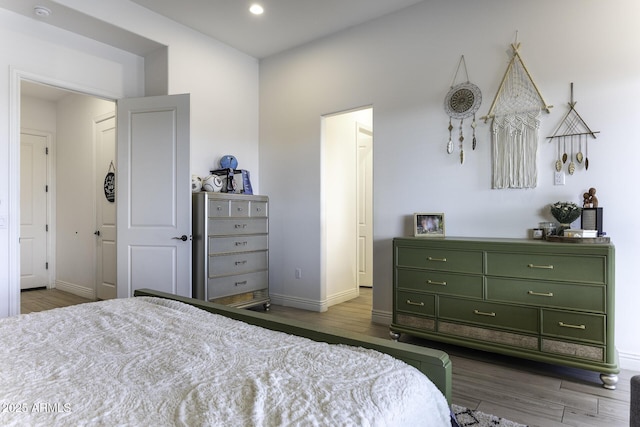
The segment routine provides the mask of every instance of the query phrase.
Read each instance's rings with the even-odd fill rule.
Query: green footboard
[[[451,393],[452,369],[449,357],[445,352],[404,343],[372,337],[335,328],[321,327],[309,323],[288,319],[280,318],[272,314],[239,309],[222,305],[147,289],[139,289],[134,292],[134,296],[147,296],[163,298],[179,301],[197,307],[206,311],[269,329],[304,337],[317,341],[335,344],[343,344],[373,349],[390,355],[415,367],[425,374],[441,391],[449,403],[451,402]]]

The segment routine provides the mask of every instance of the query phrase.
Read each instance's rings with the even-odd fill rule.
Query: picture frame
[[[413,222],[414,230],[414,237],[441,238],[445,236],[445,218],[444,213],[415,213]]]

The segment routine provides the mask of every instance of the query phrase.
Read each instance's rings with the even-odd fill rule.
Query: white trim
[[[359,289],[354,288],[330,296],[327,298],[326,303],[328,307],[342,303],[350,300],[355,298],[359,296]]]
[[[392,312],[379,310],[372,310],[372,322],[375,324],[385,325],[389,326],[392,322]]]
[[[278,294],[270,293],[269,296],[273,304],[288,307],[298,308],[299,309],[317,312],[324,312],[328,310],[328,305],[324,302],[317,301],[303,298],[287,296]]]
[[[19,184],[20,178],[20,109],[21,81],[26,80],[88,95],[115,102],[119,98],[118,94],[112,93],[41,75],[17,69],[10,65],[9,110],[9,143],[8,147],[9,159],[8,196],[8,214],[9,218],[8,237],[8,300],[9,316],[20,314],[20,255],[19,246],[20,224],[20,189]]]
[[[79,285],[67,282],[56,280],[55,284],[55,288],[61,291],[67,292],[84,298],[92,300],[96,300],[96,294],[95,290]]]
[[[626,353],[619,353],[619,357],[620,367],[622,369],[640,372],[640,354]]]

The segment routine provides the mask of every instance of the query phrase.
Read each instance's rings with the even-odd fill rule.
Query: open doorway
[[[43,84],[20,80],[20,129],[21,139],[20,186],[21,226],[20,263],[21,289],[37,287],[54,288],[88,299],[106,298],[98,294],[99,275],[104,275],[103,260],[113,258],[113,271],[111,275],[115,279],[115,245],[112,256],[102,253],[103,240],[100,219],[114,217],[112,222],[115,227],[115,206],[112,215],[101,199],[104,180],[112,161],[115,168],[115,102]],[[26,246],[22,240],[29,228],[44,230],[38,241],[29,239]],[[33,271],[40,271],[39,279],[28,284],[25,279],[34,276]],[[40,140],[47,143],[42,152]],[[33,226],[34,218],[41,222]]]
[[[373,237],[373,189],[372,185],[373,169],[373,108],[365,107],[323,117],[322,149],[323,251],[323,274],[328,306],[337,304],[358,297],[361,287],[372,287]]]

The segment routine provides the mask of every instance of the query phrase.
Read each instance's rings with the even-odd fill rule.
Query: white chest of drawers
[[[193,193],[193,284],[193,297],[205,300],[242,308],[262,304],[266,310],[270,305],[268,280],[268,197],[264,196],[206,192]]]

